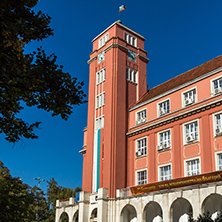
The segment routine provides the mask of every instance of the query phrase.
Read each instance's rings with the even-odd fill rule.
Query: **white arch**
[[[187,199],[183,198],[177,198],[172,204],[170,208],[170,213],[171,221],[174,222],[187,222],[189,218],[189,216],[191,216],[193,215],[193,211],[192,207],[190,203]]]
[[[130,204],[126,204],[128,205],[125,205],[121,211],[120,218],[121,218],[120,221],[123,222],[137,222],[137,214],[136,210],[134,206]]]
[[[162,222],[163,220],[163,216],[162,209],[158,203],[154,201],[150,201],[144,208],[143,213],[143,221],[146,222]]]
[[[211,194],[205,198],[202,204],[202,213],[206,213],[209,212],[211,216],[212,219],[215,219],[217,216],[218,210],[219,212],[222,208],[222,195],[214,193],[215,194]]]
[[[73,215],[73,217],[72,222],[78,222],[78,218],[79,210],[76,210]]]
[[[62,220],[65,214],[66,216],[67,214],[68,220],[68,222],[70,221],[69,218],[69,217],[68,213],[64,212],[62,212],[59,218],[59,222],[62,222]]]

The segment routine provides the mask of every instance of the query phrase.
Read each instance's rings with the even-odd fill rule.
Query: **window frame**
[[[139,110],[136,112],[135,113],[135,121],[136,119],[135,123],[136,121],[136,125],[141,125],[139,124],[143,123],[147,121],[147,108],[146,108]],[[144,118],[138,119],[138,114],[144,112],[145,110],[146,117]]]
[[[139,138],[135,140],[135,157],[137,158],[147,156],[148,148],[148,136],[144,136],[144,137]],[[145,154],[142,154],[142,151],[140,156],[138,153],[138,142],[142,140],[144,140],[145,138],[146,141]],[[142,149],[144,149],[143,147]]]
[[[104,115],[100,116],[95,119],[95,129],[96,131],[102,128],[104,128]],[[100,127],[98,127],[99,125],[97,124],[100,124]],[[98,121],[102,120],[101,121],[101,122]]]
[[[105,91],[103,91],[103,92],[97,95],[96,96],[96,100],[95,98],[96,102],[95,100],[96,104],[96,109],[103,107],[105,104]]]
[[[137,84],[138,80],[138,71],[133,69],[129,67],[126,67],[126,80],[132,83]],[[131,72],[133,72],[132,80],[131,78]]]
[[[157,116],[160,117],[164,116],[170,113],[171,111],[171,105],[170,98],[168,98],[166,99],[161,101],[157,103]],[[160,105],[167,102],[168,100],[169,104],[169,111],[164,113],[165,114],[161,114],[161,110]]]
[[[222,152],[220,151],[221,152],[216,152],[215,155],[215,166],[216,164],[215,168],[217,172],[218,171],[222,170],[222,162],[221,165],[221,169],[219,169],[220,165],[219,167],[219,156],[222,156]]]
[[[184,172],[185,170],[184,175],[187,176],[191,176],[200,175],[201,173],[201,161],[200,157],[195,157],[193,158],[184,160]],[[189,175],[188,174],[188,164],[187,166],[188,162],[194,161],[195,160],[199,160],[199,174]]]
[[[98,85],[103,82],[105,81],[106,77],[106,68],[105,67],[96,72],[96,85]],[[101,77],[102,75],[102,79]]]
[[[135,47],[137,47],[137,38],[134,36],[125,31],[124,34],[124,40],[129,44]]]
[[[222,136],[222,112],[220,111],[216,113],[215,113],[212,115],[213,119],[213,130],[214,132],[213,133],[214,137]],[[220,132],[217,133],[216,130],[217,128],[218,130],[216,122],[216,116],[219,115],[221,116],[221,126],[219,127],[220,131]]]
[[[157,151],[160,152],[167,150],[172,149],[172,137],[171,128],[167,128],[169,129],[166,129],[157,133],[157,139],[158,143],[157,147]],[[169,143],[169,146],[163,147],[165,146],[161,144],[160,143],[160,134],[168,132],[169,130],[170,134],[170,143],[169,141],[166,143]],[[162,149],[160,146],[162,145]]]
[[[107,33],[101,37],[98,41],[98,49],[102,48],[106,43],[109,39],[109,32]]]
[[[211,86],[211,96],[215,96],[220,95],[222,94],[222,85],[220,88],[220,92],[216,93],[215,94],[214,82],[220,79],[222,80],[222,76],[218,76],[218,77],[213,78],[215,79],[211,79],[211,84],[210,82]]]
[[[201,141],[200,140],[200,136],[199,123],[199,119],[197,119],[184,123],[183,124],[183,144],[186,145],[187,145]],[[197,133],[197,138],[195,138],[189,142],[187,142],[186,127],[186,126],[194,123],[197,122],[197,129],[198,129],[197,131],[198,135]],[[191,135],[191,132],[188,134]]]
[[[197,87],[196,86],[194,87],[182,92],[182,107],[187,107],[197,102],[198,101],[197,94]],[[185,98],[185,94],[190,93],[188,92],[194,91],[195,89],[195,95],[193,99],[195,99],[193,101],[188,104],[185,104],[185,100],[186,102]]]
[[[164,181],[171,180],[173,177],[172,167],[172,163],[167,163],[169,164],[166,164],[158,166],[158,181]],[[171,174],[171,178],[169,179],[161,180],[161,168],[166,167],[166,166],[170,166]]]
[[[146,184],[148,183],[148,170],[146,169],[140,169],[142,170],[138,170],[135,172],[136,176],[135,174],[136,180],[136,186]],[[145,171],[146,173],[146,183],[141,184],[137,183],[139,182],[138,179],[138,173],[142,172]]]

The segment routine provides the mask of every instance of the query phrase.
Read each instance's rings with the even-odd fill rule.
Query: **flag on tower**
[[[125,7],[127,6],[123,5],[119,7],[119,12],[125,10],[127,8]]]

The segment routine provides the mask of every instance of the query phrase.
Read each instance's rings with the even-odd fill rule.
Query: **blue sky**
[[[147,66],[147,82],[151,88],[162,83],[215,57],[222,54],[222,0],[194,0],[179,1],[171,0],[167,1],[163,0],[152,1],[148,0],[134,1],[102,1],[50,0],[40,0],[39,4],[34,8],[52,16],[51,26],[54,30],[54,36],[50,37],[42,42],[33,42],[26,48],[27,52],[35,50],[38,46],[42,45],[47,54],[55,53],[58,57],[57,63],[64,66],[64,70],[85,83],[84,90],[88,94],[88,74],[89,68],[87,63],[92,47],[91,40],[118,19],[118,7],[124,3],[127,9],[119,14],[122,24],[134,30],[146,38],[145,47],[150,61]],[[81,185],[82,171],[82,156],[78,151],[82,149],[83,141],[83,129],[87,124],[87,103],[76,108],[67,122],[58,117],[51,117],[50,113],[32,108],[26,108],[20,115],[29,122],[42,121],[41,128],[35,131],[40,138],[36,140],[23,139],[14,145],[5,141],[4,136],[0,135],[1,144],[0,159],[10,169],[13,176],[19,176],[23,181],[31,186],[38,185],[32,178],[39,177],[49,180],[53,176],[60,186],[74,188]],[[46,192],[46,182],[42,182],[41,186]]]

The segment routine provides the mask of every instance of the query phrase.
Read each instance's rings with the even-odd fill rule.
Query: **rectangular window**
[[[222,154],[218,154],[218,170],[222,170]]]
[[[131,82],[136,83],[137,83],[137,71],[127,67],[126,70],[126,79]]]
[[[99,48],[100,48],[105,45],[106,41],[107,42],[109,38],[109,33],[107,33],[107,34],[103,36],[103,37],[99,39]]]
[[[214,96],[215,95],[220,94],[222,91],[222,78],[219,78],[217,79],[213,81],[212,82],[212,86]]]
[[[166,114],[170,112],[170,102],[171,101],[167,100],[166,101],[159,103],[159,116],[165,115]]]
[[[221,136],[222,134],[222,113],[220,114],[215,115],[215,136]]]
[[[160,181],[170,180],[172,178],[171,165],[167,165],[167,166],[160,167]]]
[[[102,116],[96,119],[96,130],[98,130],[102,128],[104,128],[104,116]]]
[[[196,160],[191,160],[186,162],[187,168],[187,176],[198,175],[200,174],[200,163],[199,159],[194,159]]]
[[[127,43],[133,45],[135,47],[137,47],[137,38],[136,38],[133,36],[125,32],[124,38]]]
[[[142,156],[147,155],[147,138],[141,138],[143,139],[139,139],[136,141],[137,149],[136,156],[138,157]]]
[[[185,143],[188,143],[186,144],[197,141],[199,138],[198,125],[198,121],[196,121],[185,125]]]
[[[100,70],[96,73],[96,83],[97,85],[105,81],[105,76],[106,76],[105,72],[105,68],[104,68]]]
[[[192,89],[194,90],[191,90],[187,92],[186,92],[182,95],[184,95],[184,106],[187,106],[192,104],[196,102],[196,89]]]
[[[159,143],[157,147],[157,150],[160,151],[168,149],[170,149],[171,145],[171,131],[170,130],[163,132],[159,133]]]
[[[140,124],[146,121],[147,116],[146,109],[138,112],[137,111],[136,118],[136,124]]]
[[[147,184],[147,170],[143,170],[145,171],[141,171],[137,172],[137,185]]]
[[[97,108],[101,107],[105,105],[105,92],[102,93],[96,96],[96,108]]]

